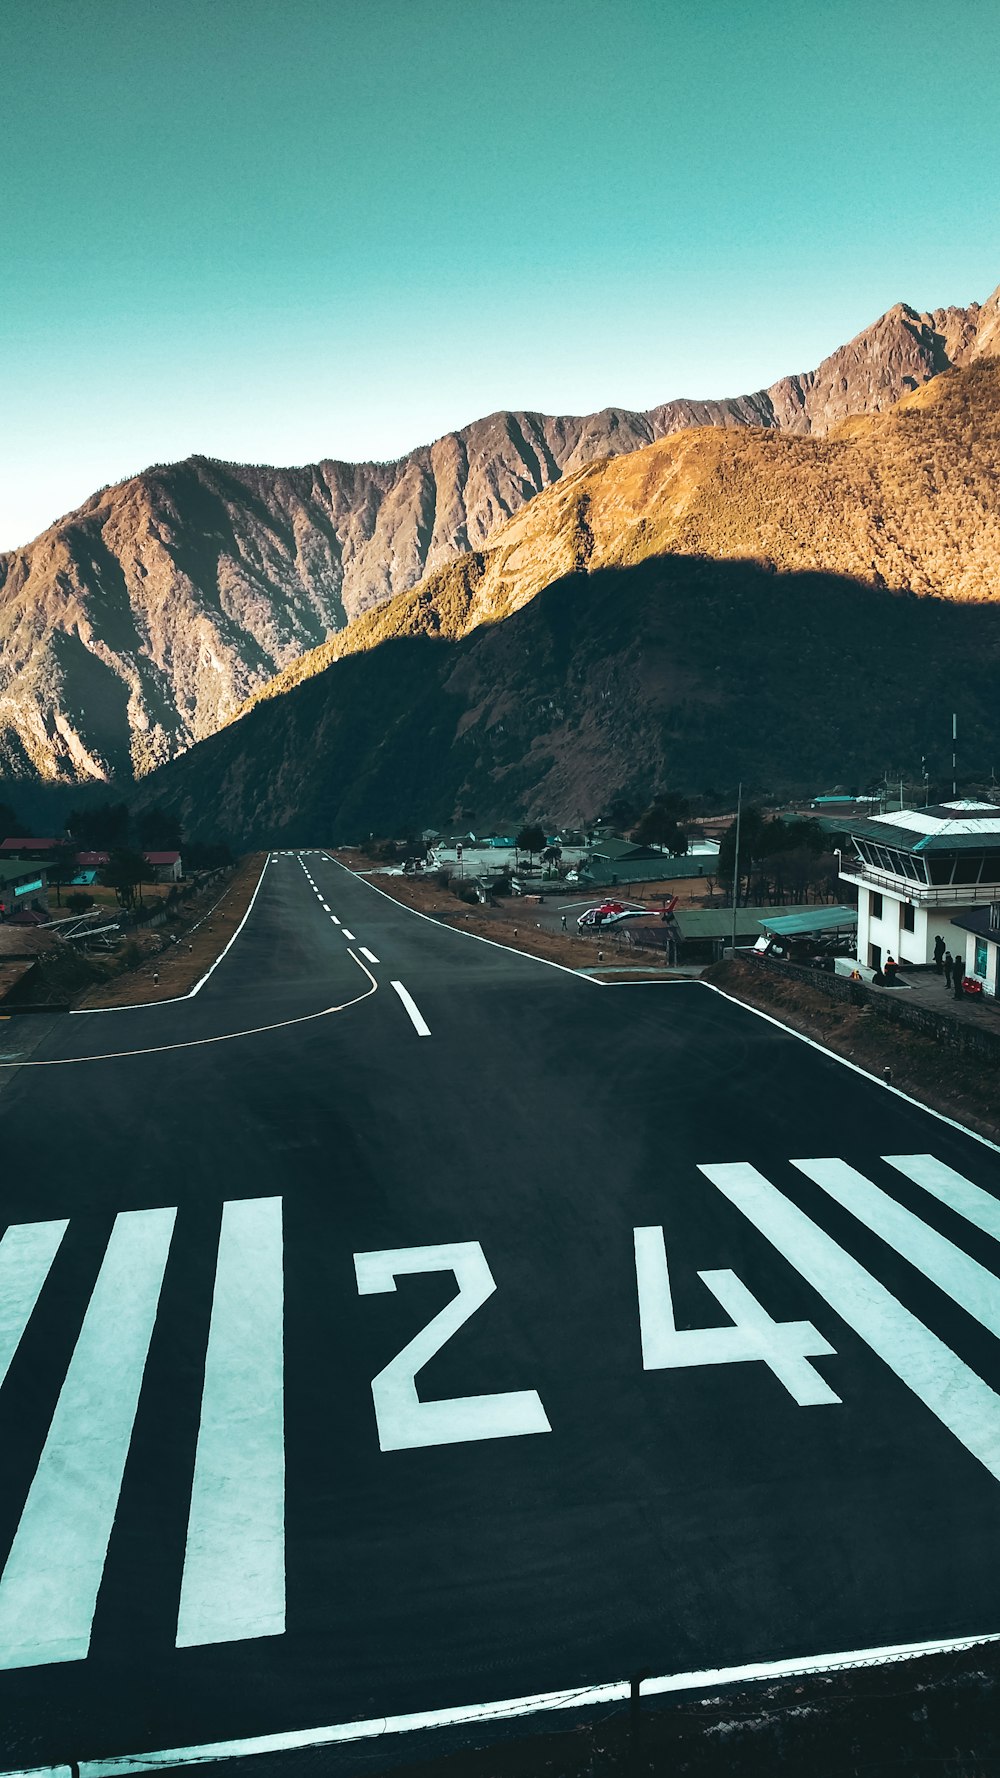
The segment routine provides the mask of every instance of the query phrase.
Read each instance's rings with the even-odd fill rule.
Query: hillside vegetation
[[[489,550],[468,555],[355,622],[343,633],[292,664],[249,702],[275,697],[338,661],[403,636],[462,637],[481,624],[507,618],[565,573],[636,564],[656,555],[677,554],[724,560],[753,560],[782,572],[808,570],[856,578],[875,587],[956,600],[989,600],[1000,595],[1000,360],[992,358],[936,378],[881,415],[849,419],[824,439],[802,439],[764,430],[734,432],[703,428],[675,435],[630,455],[590,464],[542,494],[498,531]]]
[[[0,776],[71,781],[148,771],[224,725],[253,693],[299,656],[469,552],[493,551],[499,528],[534,499],[599,459],[623,455],[686,427],[713,427],[734,440],[747,427],[807,444],[854,415],[881,412],[946,369],[996,350],[1000,292],[984,303],[921,314],[901,303],[810,372],[783,378],[766,390],[724,401],[673,400],[643,412],[614,408],[578,417],[504,411],[467,425],[390,463],[350,464],[329,460],[294,470],[226,464],[199,457],[152,469],[96,494],[26,547],[0,555]],[[548,540],[533,572],[536,586],[588,555],[588,514],[575,492],[562,512],[565,532],[561,555]],[[509,598],[497,558],[481,600],[495,614],[514,608],[531,583],[523,538]],[[729,537],[702,500],[700,516],[708,541],[719,534],[728,553],[740,553],[742,515],[728,502]],[[439,601],[469,601],[477,570],[474,560],[438,588]],[[657,518],[655,540],[633,537],[633,549],[699,547],[697,535],[675,537]],[[413,626],[397,616],[355,635],[350,646]],[[646,493],[637,485],[631,496],[633,530],[645,518]],[[684,469],[653,459],[683,499]],[[441,610],[444,634],[459,633],[456,612]],[[599,535],[597,561],[619,559]],[[695,478],[712,471],[693,462]]]

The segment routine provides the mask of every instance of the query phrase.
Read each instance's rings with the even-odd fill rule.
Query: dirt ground
[[[601,957],[610,965],[634,964],[656,974],[663,960],[659,956],[628,955],[619,952],[610,933],[601,941],[596,934],[574,931],[572,918],[568,932],[546,930],[540,923],[538,904],[525,897],[503,902],[498,907],[466,906],[447,888],[438,887],[431,878],[376,875],[370,879],[377,887],[405,905],[480,936],[576,970],[598,970]],[[340,851],[330,853],[350,869],[365,872],[369,862],[358,852]],[[598,900],[606,892],[582,891],[577,899]],[[675,892],[668,884],[655,885],[657,894]]]
[[[776,975],[772,978],[739,960],[717,963],[704,972],[704,978],[736,998],[767,1012],[882,1080],[887,1066],[891,1069],[891,1083],[914,1098],[995,1141],[1000,1141],[1000,1072],[985,1059],[956,1052],[924,1033],[880,1019],[866,1008],[830,998],[807,984]]]
[[[257,853],[241,859],[228,882],[222,888],[215,882],[184,912],[181,923],[138,934],[133,942],[143,951],[143,960],[134,968],[97,984],[76,1003],[83,1007],[107,1007],[151,1003],[186,994],[214,962],[233,935],[243,917],[260,876],[266,855]]]

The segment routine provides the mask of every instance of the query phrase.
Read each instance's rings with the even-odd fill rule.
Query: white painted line
[[[516,946],[503,944],[459,927],[448,926],[417,909],[411,907],[377,886],[360,873],[352,870],[327,854],[322,853],[326,860],[392,904],[396,909],[432,924],[439,932],[446,931],[502,951],[508,956],[521,957],[527,962],[554,969],[574,979],[600,989],[613,986],[550,959],[543,958],[521,951]]]
[[[371,964],[379,964],[379,959],[367,947],[361,945],[360,949],[361,953]]]
[[[0,1241],[0,1387],[4,1381],[68,1225],[67,1220],[23,1224],[9,1227]]]
[[[944,1113],[926,1104],[899,1088],[880,1080],[864,1068],[748,1002],[742,1000],[713,983],[700,981],[689,984],[717,994],[736,1006],[774,1026],[788,1036],[795,1038],[815,1050],[827,1059],[857,1074],[870,1085],[876,1085],[882,1091],[890,1094],[954,1129],[962,1135],[1000,1155],[1000,1145]],[[665,983],[649,982],[630,985],[661,986]]]
[[[118,1013],[130,1010],[148,1011],[152,1006],[159,1007],[180,1003],[196,996],[222,962],[242,932],[249,918],[261,887],[269,863],[266,859],[244,915],[225,947],[203,976],[187,994],[160,1001],[148,1003],[134,1003],[128,1006],[108,1008],[83,1008],[71,1009],[71,1016],[93,1015],[107,1013]]]
[[[929,1154],[883,1156],[885,1161],[984,1232],[1000,1241],[1000,1201]]]
[[[321,905],[325,911],[329,914],[331,911],[327,903],[321,899]]]
[[[567,1709],[585,1710],[629,1699],[630,1680],[621,1679],[601,1684],[411,1714],[380,1717],[322,1727],[82,1761],[72,1769],[81,1778],[129,1778],[145,1772],[345,1743],[411,1732],[500,1721]],[[640,1682],[643,1697],[691,1691],[703,1692],[737,1684],[803,1676],[846,1667],[880,1666],[924,1656],[953,1653],[1000,1642],[999,1633],[821,1654],[653,1677]],[[4,1772],[0,1778],[71,1778],[71,1769],[66,1764]]]
[[[340,920],[335,914],[331,913],[331,918],[334,924],[338,926],[342,925]]]
[[[0,1669],[85,1659],[88,1652],[94,1613],[120,1493],[176,1212],[170,1208],[118,1214],[0,1584]]]
[[[721,1165],[701,1165],[699,1170],[735,1205],[895,1374],[999,1481],[1000,1477],[1000,1398],[878,1281],[747,1162]]]
[[[431,1035],[430,1029],[409,993],[402,983],[394,980],[390,985],[397,994],[414,1026],[419,1036],[427,1036]]]
[[[793,1164],[850,1213],[891,1246],[992,1333],[1000,1338],[1000,1279],[842,1160],[826,1159],[796,1160]]]
[[[285,1626],[285,1491],[283,1389],[283,1281],[282,1200],[277,1197],[226,1202],[223,1212],[175,1646],[184,1647],[283,1634]]]
[[[37,1068],[85,1065],[89,1063],[123,1059],[128,1057],[166,1053],[231,1041],[285,1029],[324,1018],[336,1013],[347,1010],[367,998],[378,989],[378,982],[367,967],[351,950],[348,954],[353,957],[371,985],[365,992],[347,1001],[321,1009],[317,1012],[280,1021],[271,1024],[205,1038],[186,1040],[170,1044],[84,1056],[15,1062],[0,1061],[0,1067]]]
[[[345,927],[342,928],[344,937],[351,942],[355,942],[355,935]]]

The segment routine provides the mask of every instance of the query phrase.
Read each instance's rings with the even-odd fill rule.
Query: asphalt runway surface
[[[413,1715],[420,1721],[561,1690],[576,1696],[643,1670],[663,1679],[1000,1632],[1000,1154],[701,984],[601,985],[421,919],[318,853],[272,857],[244,928],[196,997],[164,1006],[64,1017],[21,1066],[0,1075],[0,1772],[83,1761],[85,1773],[138,1771],[144,1751],[175,1750],[178,1766],[210,1744],[293,1746],[314,1731]],[[0,1060],[18,1060],[18,1020],[0,1026]]]

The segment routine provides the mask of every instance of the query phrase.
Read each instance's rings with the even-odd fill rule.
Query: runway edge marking
[[[518,947],[501,943],[457,927],[452,927],[395,898],[369,881],[359,873],[324,852],[322,856],[329,862],[403,911],[434,925],[439,931],[444,930],[504,951],[508,955],[520,956],[531,962],[553,968],[575,979],[597,987],[605,987],[613,985],[598,981],[574,969],[552,960],[521,951]]]
[[[129,1778],[140,1773],[352,1742],[417,1731],[484,1723],[575,1708],[581,1710],[629,1699],[630,1681],[626,1680],[468,1705],[183,1747],[26,1768],[17,1768],[1,1773],[0,1778]],[[705,1691],[746,1682],[807,1675],[845,1667],[883,1666],[922,1656],[957,1652],[1000,1642],[1000,1631],[973,1636],[912,1643],[652,1677],[641,1682],[641,1695],[649,1697],[687,1691]]]
[[[827,1059],[851,1070],[871,1085],[893,1094],[922,1112],[944,1122],[963,1135],[971,1138],[1000,1155],[1000,1145],[935,1108],[916,1099],[901,1089],[879,1078],[843,1056],[751,1004],[743,1001],[713,983],[700,981],[691,985],[708,989],[735,1005],[773,1025],[786,1034],[796,1038],[816,1050]],[[662,985],[657,983],[633,985]]]
[[[188,993],[163,1000],[143,1003],[132,1003],[126,1006],[98,1008],[71,1008],[70,1017],[131,1010],[143,1010],[180,1003],[195,997],[224,959],[247,923],[260,889],[271,858],[269,853],[263,865],[256,885],[243,917],[226,945],[206,972]]]

